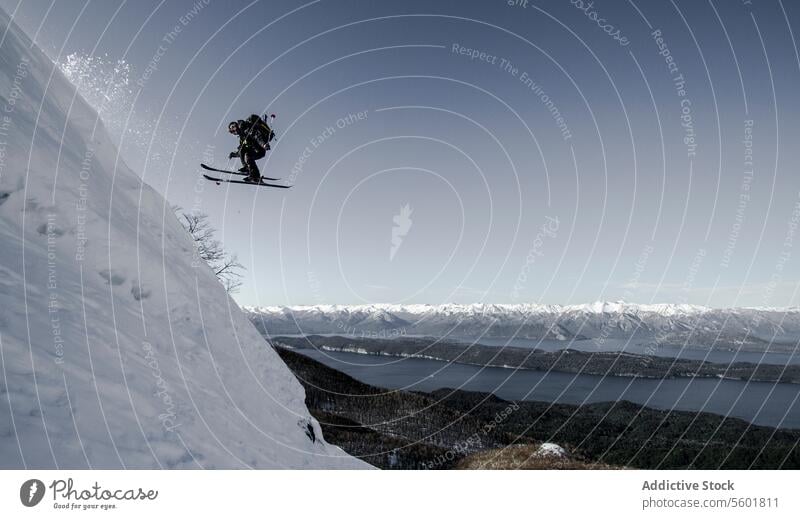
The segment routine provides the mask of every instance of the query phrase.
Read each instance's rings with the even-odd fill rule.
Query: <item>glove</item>
[[[229,153],[229,159],[232,159],[238,156],[238,152],[234,152],[236,151]]]

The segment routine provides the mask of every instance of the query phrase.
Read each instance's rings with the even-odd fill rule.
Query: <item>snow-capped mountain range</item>
[[[118,153],[98,116],[41,50],[0,9],[0,271],[0,469],[241,468],[359,468],[367,465],[323,441],[320,427],[306,408],[304,389],[229,296],[208,267],[196,257],[194,243],[173,214],[168,202],[119,160]]]
[[[634,335],[643,340],[650,340],[654,337],[665,343],[686,343],[706,346],[740,344],[779,344],[792,347],[800,338],[800,308],[736,308],[718,309],[686,304],[636,304],[620,302],[598,302],[580,305],[492,304],[395,305],[391,304],[245,307],[251,320],[264,335],[295,334],[330,334],[387,337],[410,335],[448,336],[470,338],[527,338],[559,340],[610,339],[627,339]]]

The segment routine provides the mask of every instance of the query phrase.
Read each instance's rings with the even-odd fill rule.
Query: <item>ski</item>
[[[215,168],[202,163],[201,162],[201,167],[206,170],[211,171],[230,174],[243,176],[247,176],[247,174],[239,171],[234,171]],[[262,176],[262,179],[273,181],[280,180],[280,178],[277,178]]]
[[[203,174],[203,177],[218,184],[223,182],[232,183],[236,183],[249,185],[270,187],[281,188],[291,188],[292,186],[278,184],[274,184],[262,182],[249,182],[242,180],[223,179],[209,176],[210,175]]]

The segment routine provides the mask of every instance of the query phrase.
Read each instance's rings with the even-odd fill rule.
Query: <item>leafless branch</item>
[[[215,238],[216,231],[209,222],[207,213],[187,212],[175,205],[173,208],[181,223],[193,239],[199,256],[209,265],[216,276],[230,294],[238,291],[242,284],[241,280],[244,267],[238,260],[235,254],[228,254],[224,249],[221,242]]]

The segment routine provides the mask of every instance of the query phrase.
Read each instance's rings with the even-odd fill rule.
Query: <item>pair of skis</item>
[[[259,186],[279,188],[288,188],[293,187],[288,185],[275,184],[263,181],[266,180],[273,181],[280,180],[280,178],[262,177],[260,182],[250,182],[243,180],[230,179],[213,177],[203,173],[204,178],[205,178],[218,184],[218,185],[224,182],[231,183],[235,183]],[[201,163],[201,167],[205,170],[234,175],[247,176],[247,173],[236,171],[225,170],[212,167]]]

